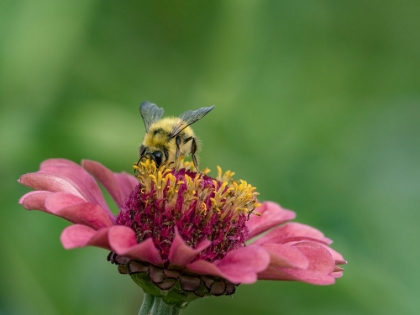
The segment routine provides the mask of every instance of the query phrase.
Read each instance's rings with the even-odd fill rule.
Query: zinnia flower
[[[113,173],[98,162],[84,160],[81,166],[65,159],[52,159],[42,162],[39,172],[24,174],[18,182],[35,190],[24,195],[19,202],[28,210],[40,210],[63,218],[73,223],[61,233],[61,242],[66,249],[96,245],[109,251],[108,260],[117,265],[120,273],[128,274],[147,293],[142,312],[150,311],[160,303],[179,311],[195,298],[213,295],[232,295],[237,285],[254,283],[259,279],[300,281],[320,285],[333,284],[343,271],[338,265],[346,263],[341,255],[329,247],[331,241],[315,228],[299,223],[287,222],[295,218],[295,213],[272,202],[257,203],[255,188],[244,181],[233,181],[231,172],[222,173],[220,169],[216,178],[191,170],[187,162],[177,169],[158,168],[148,160],[135,166],[136,176],[125,173]],[[120,210],[117,216],[111,212],[96,181],[104,186]]]

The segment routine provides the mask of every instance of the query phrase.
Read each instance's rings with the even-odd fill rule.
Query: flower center
[[[203,259],[212,262],[222,259],[229,251],[245,245],[245,239],[248,233],[245,222],[257,205],[255,188],[244,181],[233,181],[232,177],[234,173],[228,171],[223,174],[218,166],[218,175],[216,179],[207,176],[209,169],[200,174],[191,170],[191,163],[181,162],[180,169],[158,168],[151,160],[146,160],[135,166],[140,183],[130,194],[117,218],[117,224],[128,226],[134,230],[139,243],[151,237],[155,245],[164,260],[168,260],[170,248],[175,235],[175,226],[186,244],[194,248],[201,242],[205,240],[211,241],[211,245],[201,252],[196,259]]]

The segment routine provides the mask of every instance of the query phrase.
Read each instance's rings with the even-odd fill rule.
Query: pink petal
[[[263,249],[264,247],[270,255],[270,265],[273,265],[281,267],[287,267],[304,269],[308,268],[309,262],[306,256],[298,249],[291,246],[280,244],[267,243],[262,245]]]
[[[89,160],[83,160],[82,163],[83,168],[93,175],[105,188],[111,196],[119,208],[123,205],[124,201],[139,182],[135,177],[127,174],[120,174],[114,173],[105,167],[101,164],[97,162]]]
[[[79,165],[71,161],[64,159],[50,159],[45,161],[41,164],[39,173],[51,174],[67,179],[68,182],[73,184],[86,200],[99,205],[111,214],[100,189],[93,177],[85,170]]]
[[[53,192],[67,192],[78,196],[84,198],[75,185],[67,179],[57,175],[35,172],[37,173],[30,173],[22,175],[18,181],[20,183],[33,189],[37,190],[41,190]]]
[[[73,223],[86,225],[95,229],[99,229],[111,226],[113,225],[113,218],[111,219],[105,210],[96,204],[85,202],[81,198],[65,193],[56,193],[45,199],[45,207],[47,211],[55,215],[63,218]]]
[[[115,252],[120,255],[129,257],[134,259],[148,262],[155,265],[161,265],[165,262],[162,259],[158,250],[155,246],[153,242],[152,238],[149,238],[144,241],[131,247],[124,249],[120,246],[118,253],[116,249]]]
[[[334,272],[331,273],[331,277],[332,276],[335,278],[340,278],[343,276],[343,272],[345,270],[337,265],[343,265],[347,264],[347,261],[343,260],[339,260],[335,259],[335,265]],[[333,257],[334,259],[334,255],[333,253]],[[341,256],[340,253],[339,255]]]
[[[61,241],[64,247],[68,249],[79,247],[91,246],[100,247],[108,250],[117,252],[121,246],[132,246],[134,240],[135,244],[135,234],[130,228],[123,226],[114,226],[98,230],[96,230],[87,226],[77,224],[68,227],[61,233]]]
[[[49,198],[46,198],[45,203],[46,208],[52,212],[56,211],[57,209],[61,209],[69,206],[86,203],[86,200],[76,195],[68,193],[62,192],[58,192],[50,195]]]
[[[277,204],[273,202],[265,202],[259,207],[255,211],[261,214],[261,216],[253,215],[249,219],[246,224],[249,230],[248,240],[251,238],[287,221],[294,219],[296,215],[293,211],[287,210],[282,208]]]
[[[334,272],[330,274],[333,278],[338,279],[336,278],[341,278],[343,275],[343,271],[338,271],[340,272]]]
[[[307,242],[302,242],[292,245],[306,255],[310,262],[309,267],[307,270],[311,270],[329,274],[334,271],[335,265],[335,261],[329,251],[323,246],[315,243]]]
[[[258,280],[271,280],[294,281],[298,281],[305,282],[318,285],[329,285],[335,283],[335,278],[334,273],[328,274],[324,274],[310,271],[306,271],[304,275],[293,275],[287,272],[281,268],[275,266],[271,266],[264,271],[258,274]]]
[[[97,231],[89,227],[82,225],[73,225],[64,229],[60,237],[61,242],[64,248],[69,249],[84,247],[89,245],[89,241],[97,232]]]
[[[271,265],[263,271],[259,273],[258,274],[258,280],[272,280],[291,281],[299,281],[300,279],[289,274],[284,271],[281,267],[273,265]]]
[[[347,261],[345,261],[342,255],[333,249],[327,246],[325,246],[329,251],[335,260],[337,265],[347,264]]]
[[[137,244],[136,235],[134,231],[130,228],[125,226],[115,226],[111,228],[108,230],[109,243],[118,255],[119,254],[126,249],[136,245]]]
[[[169,260],[172,265],[183,267],[185,266],[202,251],[208,247],[212,243],[207,240],[202,242],[198,245],[196,249],[194,249],[186,244],[182,238],[179,234],[177,228],[175,228],[175,236],[172,242],[169,255]]]
[[[108,233],[109,243],[113,251],[119,255],[126,256],[131,258],[148,262],[158,265],[163,263],[159,253],[154,244],[152,238],[150,238],[140,243],[137,243],[136,234],[132,229],[125,226],[115,226],[110,229]]]
[[[158,251],[154,245],[152,239],[150,238],[141,243],[137,244],[135,232],[131,228],[124,226],[114,226],[102,229],[97,231],[87,226],[81,225],[73,225],[66,228],[61,235],[61,242],[66,249],[70,249],[78,247],[92,246],[104,248],[120,255],[147,262],[157,265],[163,264],[163,262]]]
[[[309,267],[305,269],[282,268],[282,267],[272,265],[258,275],[258,279],[273,280],[295,280],[321,285],[327,285],[335,282],[334,278],[332,275],[335,267],[335,263],[329,251],[323,246],[315,243],[305,242],[294,244],[293,246],[299,249],[309,260]]]
[[[266,234],[255,241],[254,244],[275,243],[284,243],[288,242],[305,240],[309,239],[318,240],[326,244],[330,244],[332,241],[324,236],[324,234],[318,230],[310,226],[293,222],[291,222],[276,228],[272,230]]]
[[[39,210],[43,211],[48,212],[45,208],[44,201],[45,203],[45,199],[53,193],[48,191],[33,191],[24,195],[20,198],[19,203],[22,204],[25,209],[30,210]]]
[[[124,172],[120,173],[114,173],[116,177],[119,186],[121,190],[121,194],[126,197],[123,198],[126,199],[129,195],[139,183],[139,180],[134,176]]]
[[[262,248],[258,246],[247,246],[230,252],[217,264],[201,260],[196,261],[188,265],[187,268],[193,272],[205,275],[212,275],[224,278],[234,283],[254,283],[257,279],[257,273],[267,268],[270,258],[267,252]]]

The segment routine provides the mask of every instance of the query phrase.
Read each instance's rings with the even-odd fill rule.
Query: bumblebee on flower
[[[208,170],[199,171],[193,148],[193,138],[187,141],[177,133],[169,139],[176,146],[165,153],[164,147],[155,147],[145,144],[139,162],[135,164],[135,176],[124,173],[113,173],[98,162],[84,160],[81,166],[65,159],[52,159],[43,162],[38,172],[23,175],[18,182],[36,190],[25,194],[19,201],[27,210],[41,210],[64,218],[75,224],[66,228],[61,235],[61,242],[66,249],[89,246],[95,246],[107,249],[110,253],[107,258],[118,266],[120,273],[127,274],[146,292],[141,314],[145,314],[158,305],[176,314],[195,298],[213,295],[233,294],[237,285],[253,283],[259,279],[300,281],[321,285],[333,284],[343,271],[338,265],[346,263],[341,255],[329,247],[330,241],[320,231],[303,224],[287,222],[295,217],[294,212],[284,209],[272,202],[258,203],[256,189],[245,181],[234,181],[231,172],[222,172],[219,167],[216,178],[209,177]],[[96,181],[100,182],[110,194],[120,210],[116,216],[109,209]],[[156,108],[147,115],[143,113],[146,129],[150,131],[163,114]],[[181,157],[191,153],[193,162],[184,162]],[[198,120],[199,114],[195,110],[194,118],[190,124]],[[162,152],[161,161],[157,157],[157,152]],[[172,162],[176,162],[177,167],[171,168]]]
[[[144,122],[146,131],[143,143],[140,147],[140,156],[139,160],[146,158],[153,160],[158,168],[162,164],[173,167],[178,167],[176,164],[180,157],[190,154],[196,169],[198,169],[198,162],[196,157],[196,153],[199,149],[199,142],[190,126],[203,117],[212,110],[215,106],[201,108],[195,111],[190,110],[182,114],[178,117],[168,117],[161,120],[164,110],[145,100],[140,106],[140,112]]]

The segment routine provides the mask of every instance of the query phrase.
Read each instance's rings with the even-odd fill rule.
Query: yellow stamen
[[[169,209],[174,209],[179,197],[178,195],[180,188],[184,186],[183,200],[182,209],[176,209],[175,211],[183,212],[188,210],[192,202],[196,202],[196,208],[198,212],[208,217],[213,213],[220,215],[222,219],[230,213],[233,221],[237,215],[256,213],[253,210],[261,205],[257,200],[257,195],[256,188],[249,184],[244,180],[233,181],[234,172],[228,171],[223,173],[221,168],[217,165],[217,178],[212,180],[212,184],[203,184],[204,177],[210,170],[207,168],[200,173],[195,173],[193,178],[186,174],[181,177],[176,177],[173,169],[163,166],[157,168],[154,162],[150,159],[144,159],[137,163],[133,167],[141,183],[141,193],[144,194],[154,191],[157,198],[166,200],[165,205]],[[193,163],[184,161],[182,156],[179,162],[179,165],[194,172],[193,167],[195,170]],[[211,204],[211,209],[207,209],[207,199]],[[209,194],[214,194],[211,198]]]
[[[207,175],[211,170],[210,169],[206,167],[205,169],[201,171],[202,174]]]

